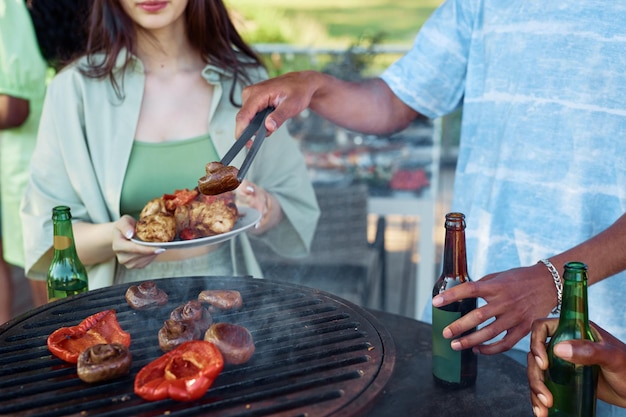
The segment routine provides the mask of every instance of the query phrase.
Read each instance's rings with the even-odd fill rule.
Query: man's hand
[[[564,341],[557,344],[554,349],[554,354],[565,360],[581,365],[600,365],[600,371],[598,385],[598,398],[606,402],[626,408],[626,345],[622,342],[595,324],[591,323],[592,330],[597,338],[596,342],[581,340]],[[558,319],[541,319],[535,321],[532,326],[530,351],[528,355],[528,364],[527,373],[531,394],[531,400],[536,417],[544,417],[548,415],[548,408],[552,405],[553,399],[552,395],[544,383],[544,372],[548,367],[548,360],[546,348],[547,339],[554,334],[558,325]]]
[[[246,128],[257,113],[269,107],[276,108],[266,117],[265,125],[269,135],[289,119],[298,115],[307,108],[333,123],[344,128],[365,133],[378,134],[388,134],[405,129],[419,114],[399,99],[382,79],[376,77],[355,82],[345,81],[320,72],[312,71],[302,71],[289,73],[246,87],[242,93],[242,106],[236,117],[236,138]]]
[[[242,93],[242,106],[236,117],[236,137],[240,136],[243,131],[250,123],[257,113],[269,107],[276,108],[266,119],[265,126],[269,135],[276,130],[289,119],[298,115],[310,105],[312,98],[320,83],[321,74],[313,71],[302,71],[289,73],[245,87]]]
[[[494,354],[503,352],[511,348],[530,331],[534,319],[546,317],[556,303],[556,290],[550,275],[544,265],[532,265],[534,266],[517,268],[498,273],[488,275],[477,281],[456,286],[433,298],[433,306],[442,306],[466,298],[483,298],[487,304],[474,310],[451,324],[444,329],[444,338],[453,339],[471,329],[487,322],[491,319],[495,319],[475,332],[452,341],[452,349],[459,350],[473,347],[481,354]],[[504,339],[488,344],[484,344],[505,331]]]

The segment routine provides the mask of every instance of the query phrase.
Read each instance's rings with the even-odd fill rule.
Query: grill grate
[[[235,416],[351,416],[364,414],[390,378],[393,370],[395,350],[391,337],[372,315],[359,307],[332,295],[309,288],[276,281],[254,279],[246,277],[189,277],[157,280],[159,286],[169,294],[169,303],[159,310],[136,311],[129,308],[123,297],[128,285],[120,285],[93,291],[43,306],[5,324],[0,329],[0,415],[75,416],[119,416],[121,412],[134,416],[191,416],[204,415]],[[206,395],[199,400],[181,403],[170,400],[147,402],[133,394],[133,379],[140,368],[162,354],[158,346],[157,331],[174,308],[196,297],[199,292],[207,289],[235,289],[240,291],[244,302],[242,310],[214,314],[214,320],[240,324],[248,328],[254,336],[256,350],[251,360],[244,365],[226,366]],[[75,325],[90,314],[114,308],[122,328],[132,334],[131,352],[133,359],[130,376],[100,384],[86,384],[77,377],[75,367],[52,356],[46,346],[46,337],[58,327]]]

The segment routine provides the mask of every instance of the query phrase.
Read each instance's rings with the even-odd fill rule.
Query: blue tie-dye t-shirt
[[[489,273],[532,264],[570,248],[607,228],[626,210],[626,3],[619,1],[581,0],[447,0],[432,16],[419,33],[411,51],[388,69],[381,77],[401,99],[418,112],[430,117],[439,117],[463,105],[462,129],[452,209],[466,213],[469,273],[475,280]],[[626,342],[626,276],[621,274],[589,287],[590,319]],[[516,347],[527,350],[527,338]]]

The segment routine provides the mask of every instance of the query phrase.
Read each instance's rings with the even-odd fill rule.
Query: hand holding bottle
[[[482,354],[496,354],[509,350],[530,331],[533,320],[547,316],[556,303],[556,292],[551,277],[544,265],[539,264],[528,267],[521,267],[487,275],[477,281],[473,281],[461,286],[457,286],[433,298],[433,306],[440,307],[470,297],[484,298],[486,304],[455,321],[447,327],[446,334],[447,339],[456,339],[451,343],[454,349],[464,349],[472,347]],[[489,344],[485,343],[506,331],[504,338]],[[461,337],[465,332],[482,325],[476,332]]]
[[[477,308],[477,298],[469,297],[458,302],[440,308],[433,305],[432,312],[433,316],[432,331],[432,370],[435,383],[446,388],[460,388],[474,385],[477,377],[477,356],[471,349],[457,349],[445,339],[444,329],[451,323],[468,314]],[[469,284],[471,280],[468,273],[465,238],[465,217],[463,213],[454,212],[446,214],[445,221],[445,231],[444,252],[442,273],[433,287],[433,297],[436,297],[452,289]],[[473,333],[477,329],[469,329],[467,334]]]
[[[565,341],[556,345],[554,353],[562,359],[581,365],[599,365],[600,370],[597,395],[600,400],[626,408],[626,344],[616,338],[594,323],[590,323],[598,342],[580,340]],[[527,372],[531,393],[531,400],[536,417],[544,417],[548,415],[548,407],[552,405],[553,399],[551,394],[544,382],[544,372],[548,366],[548,359],[545,341],[557,331],[558,319],[539,319],[533,323],[531,335],[531,351],[528,355],[528,365]]]

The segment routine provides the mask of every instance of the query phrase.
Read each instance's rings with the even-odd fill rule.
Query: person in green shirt
[[[0,187],[2,238],[2,261],[6,263],[0,267],[0,285],[0,323],[10,318],[12,302],[12,278],[8,275],[12,270],[20,273],[14,279],[21,279],[25,262],[19,206],[29,177],[29,164],[35,144],[47,83],[51,76],[76,55],[84,50],[86,43],[86,33],[80,29],[92,0],[57,0],[53,1],[39,0],[0,0]],[[33,288],[32,294],[34,306],[45,303],[46,299],[39,297],[40,293]]]
[[[40,52],[35,33],[26,5],[23,0],[0,0],[0,188],[2,239],[2,251],[0,273],[0,323],[7,321],[11,316],[13,295],[11,269],[9,264],[24,267],[24,260],[19,206],[28,178],[28,164],[35,145],[38,124],[44,97],[47,65]]]

